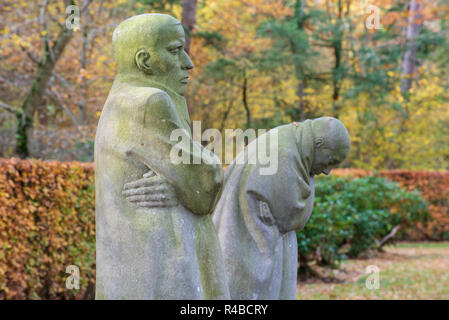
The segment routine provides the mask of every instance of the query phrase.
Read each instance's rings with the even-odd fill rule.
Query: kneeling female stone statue
[[[214,213],[213,219],[218,233],[223,254],[231,299],[295,299],[298,263],[298,253],[296,232],[303,229],[312,212],[315,186],[313,176],[322,173],[328,174],[332,168],[343,161],[349,152],[350,142],[347,130],[339,120],[327,117],[295,123],[278,127],[267,133],[273,136],[273,130],[277,130],[278,171],[272,175],[261,175],[261,164],[247,161],[258,157],[241,151],[226,171],[223,191]],[[245,149],[256,151],[250,144]],[[270,136],[270,144],[276,141]],[[259,137],[253,144],[265,137]]]

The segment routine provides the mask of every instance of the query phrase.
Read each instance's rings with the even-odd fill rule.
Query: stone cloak
[[[170,162],[169,153],[175,143],[168,138],[174,129],[181,128],[191,137],[189,117],[185,98],[158,83],[150,82],[143,87],[138,81],[116,79],[104,107],[98,126],[95,144],[97,276],[96,299],[229,299],[229,294],[224,275],[223,263],[218,240],[210,214],[221,186],[223,173],[219,161],[211,156],[213,164],[183,164],[175,165]],[[150,170],[167,179],[175,188],[179,202],[178,206],[161,208],[139,208],[132,205],[121,194],[125,183],[138,180]],[[155,109],[161,97],[171,102],[162,109]],[[196,148],[202,148],[197,142],[190,142]]]
[[[274,215],[282,225],[289,222],[294,224],[296,230],[302,230],[312,211],[314,194],[314,181],[310,174],[313,156],[313,136],[310,119],[300,123],[293,123],[276,128],[278,132],[278,171],[273,175],[260,175],[260,162],[248,164],[249,155],[243,164],[237,164],[237,159],[244,156],[243,150],[226,170],[222,195],[214,211],[213,221],[216,227],[222,250],[231,299],[294,299],[296,292],[297,272],[298,264],[296,231],[292,230],[283,233],[274,222]],[[270,144],[272,140],[272,131],[268,131]]]

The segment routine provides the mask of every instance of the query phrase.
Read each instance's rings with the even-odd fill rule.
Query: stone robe
[[[96,299],[228,299],[229,294],[224,275],[223,262],[217,237],[211,215],[223,178],[222,168],[217,157],[210,153],[209,158],[211,164],[173,164],[170,160],[170,151],[177,142],[170,141],[170,135],[174,129],[185,129],[186,134],[191,141],[190,122],[185,98],[157,83],[149,82],[144,86],[137,81],[116,79],[110,92],[99,121],[95,142],[96,216],[97,274]],[[129,203],[122,194],[124,184],[141,179],[150,169],[173,185],[179,204],[173,207],[153,208],[139,208]],[[189,141],[192,148],[203,149],[199,143]]]
[[[314,194],[314,181],[310,174],[313,152],[313,140],[310,119],[302,123],[285,125],[278,127],[278,171],[273,175],[260,175],[260,162],[253,164],[248,163],[249,156],[243,164],[236,164],[236,160],[244,155],[243,150],[225,172],[225,180],[222,195],[215,209],[213,218],[221,244],[231,299],[294,299],[296,291],[298,260],[296,230],[302,230],[312,211]],[[270,137],[273,132],[269,130]],[[279,223],[275,223],[275,217]]]

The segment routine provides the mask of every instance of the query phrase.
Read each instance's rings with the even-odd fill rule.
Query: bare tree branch
[[[38,21],[38,18],[34,18],[36,19],[29,20],[22,23],[17,24],[10,27],[11,32],[10,32],[6,34],[1,37],[1,40],[7,39],[7,38],[11,37],[11,35],[15,33],[19,35],[19,32],[21,28],[22,27],[35,22]],[[21,10],[17,10],[18,13]]]
[[[88,7],[92,1],[93,0],[84,0],[81,10],[82,11],[86,11]]]
[[[402,226],[398,225],[394,227],[391,232],[387,235],[380,241],[379,240],[378,246],[379,251],[386,243],[392,239]]]
[[[16,79],[12,80],[8,78],[8,79],[0,75],[0,82],[2,82],[14,87],[20,87],[24,86],[29,85],[29,81],[26,81],[23,77],[20,80],[24,81],[20,83],[16,76]]]
[[[46,48],[50,48],[49,42],[48,39],[48,32],[46,20],[45,21],[46,12],[48,4],[48,0],[43,0],[40,6],[39,23],[41,31],[40,38],[41,36],[42,48],[42,49],[45,53],[46,49]],[[52,54],[52,59],[54,58]]]
[[[72,92],[72,94],[73,94],[77,93],[75,91],[65,78],[61,75],[55,71],[53,71],[52,74],[55,78],[59,80],[63,86]]]
[[[89,33],[90,40],[89,41],[89,47],[92,48],[95,40],[99,33],[106,30],[107,29],[112,27],[116,27],[118,24],[118,22],[114,23],[113,23],[96,28],[90,30]]]
[[[16,115],[17,111],[12,108],[12,107],[7,104],[4,103],[0,101],[0,108],[1,108],[15,115]]]
[[[34,54],[34,50],[32,51],[29,50],[25,47],[21,45],[20,46],[21,50],[28,56],[33,63],[38,64],[40,63],[39,59],[35,53]]]
[[[62,108],[67,114],[71,120],[73,124],[78,131],[78,121],[77,121],[75,116],[68,107],[64,104],[62,100],[63,100],[59,92],[54,89],[50,90],[48,88],[45,92],[45,93],[51,100]]]

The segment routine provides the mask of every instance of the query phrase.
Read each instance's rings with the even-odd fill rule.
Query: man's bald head
[[[182,25],[178,20],[168,15],[162,14],[142,14],[124,20],[114,31],[112,39],[113,43],[114,54],[118,73],[136,70],[135,60],[134,62],[136,52],[140,49],[145,48],[150,50],[155,48],[164,36],[170,26]]]
[[[337,119],[330,117],[323,117],[312,120],[312,128],[314,137],[315,157],[312,169],[312,174],[327,173],[335,166],[342,162],[348,155],[350,147],[350,139],[348,131],[342,122]]]
[[[121,23],[115,30],[113,36],[113,44],[118,74],[135,76],[146,83],[150,80],[160,84],[169,89],[183,96],[186,91],[186,87],[188,80],[188,71],[194,67],[192,62],[184,49],[185,43],[185,35],[184,30],[179,21],[169,15],[159,14],[143,14],[128,19]]]

